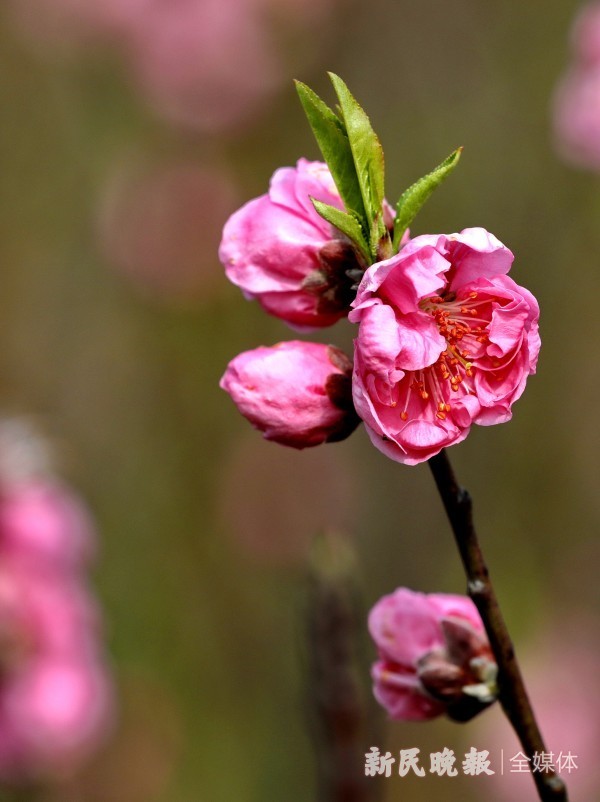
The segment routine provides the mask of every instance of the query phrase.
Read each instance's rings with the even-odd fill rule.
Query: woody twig
[[[467,577],[467,589],[482,618],[498,667],[499,701],[517,736],[527,757],[533,759],[534,754],[541,754],[547,751],[528,696],[512,642],[493,586],[474,524],[472,513],[472,502],[468,491],[460,486],[445,450],[428,461],[446,511]],[[569,802],[564,782],[552,768],[546,772],[534,772],[533,776],[541,802]]]

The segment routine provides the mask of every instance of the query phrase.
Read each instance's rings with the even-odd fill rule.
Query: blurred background
[[[389,201],[458,146],[465,146],[461,165],[420,214],[412,234],[485,226],[516,253],[512,277],[532,290],[540,302],[543,347],[538,368],[509,425],[476,430],[450,453],[459,476],[474,495],[477,521],[500,597],[552,748],[554,730],[580,759],[571,779],[578,802],[598,799],[599,716],[589,716],[600,659],[595,639],[600,609],[598,518],[600,512],[598,439],[600,250],[600,174],[564,163],[552,141],[552,97],[569,60],[569,33],[577,4],[510,0],[502,4],[333,0],[3,0],[0,18],[0,88],[3,112],[0,130],[1,400],[5,413],[31,414],[56,445],[63,474],[85,499],[99,529],[99,556],[92,581],[101,606],[117,697],[116,722],[97,754],[71,772],[35,788],[5,789],[0,798],[65,802],[209,802],[316,799],[318,743],[311,728],[309,611],[315,598],[306,561],[313,536],[324,529],[344,532],[356,553],[353,581],[360,590],[358,679],[366,689],[373,649],[364,636],[364,615],[377,598],[401,585],[429,592],[464,592],[464,577],[428,468],[398,466],[373,449],[362,429],[343,443],[297,452],[262,441],[217,385],[228,361],[240,351],[290,338],[290,332],[226,281],[216,255],[222,224],[241,203],[264,192],[276,167],[319,156],[291,82],[299,77],[332,102],[326,69],[340,74],[366,108],[385,148]],[[374,744],[391,751],[418,746],[427,763],[429,752],[452,748],[460,759],[471,746],[489,750],[493,769],[519,749],[495,709],[466,727],[441,720],[419,726],[387,721],[370,710],[371,728],[357,759]],[[497,777],[373,778],[380,800],[535,799],[528,778],[515,793]],[[351,351],[352,326],[343,322],[317,336]]]

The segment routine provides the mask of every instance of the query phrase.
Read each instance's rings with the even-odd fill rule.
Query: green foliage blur
[[[315,799],[315,744],[311,735],[306,688],[307,553],[314,533],[331,529],[345,532],[355,548],[364,610],[400,584],[425,591],[464,592],[464,578],[428,468],[398,466],[373,449],[361,428],[346,442],[297,453],[261,441],[217,384],[228,361],[240,351],[298,336],[228,285],[217,259],[220,226],[238,205],[264,192],[275,168],[319,155],[290,79],[248,124],[213,133],[174,129],[151,112],[128,81],[125,65],[103,50],[60,57],[37,53],[3,14],[0,35],[0,196],[1,322],[0,375],[2,408],[35,416],[57,445],[63,472],[85,497],[97,522],[101,550],[94,578],[118,689],[119,719],[111,740],[79,773],[38,792],[44,802],[308,802]],[[479,428],[451,452],[458,474],[475,498],[475,512],[497,588],[524,665],[540,639],[554,641],[584,612],[596,625],[600,602],[598,521],[600,509],[597,393],[600,389],[597,318],[600,293],[600,176],[572,170],[559,161],[551,145],[550,106],[553,88],[567,60],[567,34],[576,7],[563,3],[395,2],[339,2],[298,77],[333,103],[326,69],[341,75],[367,111],[386,152],[386,195],[391,202],[456,147],[464,146],[461,163],[412,224],[412,234],[485,226],[516,253],[512,277],[532,290],[540,302],[542,349],[538,371],[506,426]],[[198,206],[197,273],[191,290],[171,292],[170,281],[119,271],[104,240],[107,199],[118,171],[173,164],[225,174],[230,187],[218,221],[201,221],[214,208],[210,193]],[[376,743],[386,749],[491,749],[483,732],[442,721],[416,726],[386,722],[381,717]],[[493,799],[484,778],[391,778],[378,783],[385,801]],[[351,351],[352,327],[343,321],[321,335]],[[117,226],[136,214],[135,204],[113,213]],[[175,274],[182,250],[164,258]]]

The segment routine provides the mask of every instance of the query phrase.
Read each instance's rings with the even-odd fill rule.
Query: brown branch
[[[504,711],[519,739],[525,754],[532,760],[534,753],[547,752],[527,693],[511,639],[493,587],[472,518],[472,502],[469,493],[459,485],[446,453],[443,451],[429,460],[429,464],[451,525],[467,578],[468,593],[481,615],[498,667],[499,700]],[[567,791],[562,779],[553,771],[545,772],[532,772],[540,800],[544,802],[568,802]]]

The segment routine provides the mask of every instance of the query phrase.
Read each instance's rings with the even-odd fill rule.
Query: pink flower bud
[[[511,252],[483,228],[472,228],[455,235],[422,235],[408,242],[398,254],[369,268],[362,279],[349,319],[360,324],[355,350],[353,389],[355,407],[376,447],[392,459],[411,465],[426,461],[445,447],[465,440],[472,423],[488,425],[511,419],[511,406],[522,394],[528,376],[535,371],[540,344],[538,329],[539,310],[535,298],[506,275],[514,258]]]
[[[281,168],[273,175],[268,193],[247,203],[230,218],[224,228],[219,254],[229,279],[243,290],[247,298],[256,298],[266,311],[295,327],[316,328],[330,325],[348,314],[353,281],[346,273],[360,267],[354,249],[340,238],[340,234],[315,211],[310,197],[341,209],[343,205],[328,169],[325,164],[299,159],[296,168]]]
[[[455,720],[467,721],[496,699],[497,691],[495,682],[497,670],[480,617],[472,601],[466,597],[443,594],[423,594],[399,587],[394,593],[384,597],[373,607],[369,616],[369,629],[378,649],[379,659],[372,667],[375,697],[393,718],[403,720],[426,720],[445,713]]]
[[[230,362],[221,381],[221,387],[229,393],[240,411],[267,439],[300,449],[346,438],[359,422],[353,408],[351,394],[351,362],[338,348],[321,344],[290,341],[271,347],[262,347],[240,354]]]

